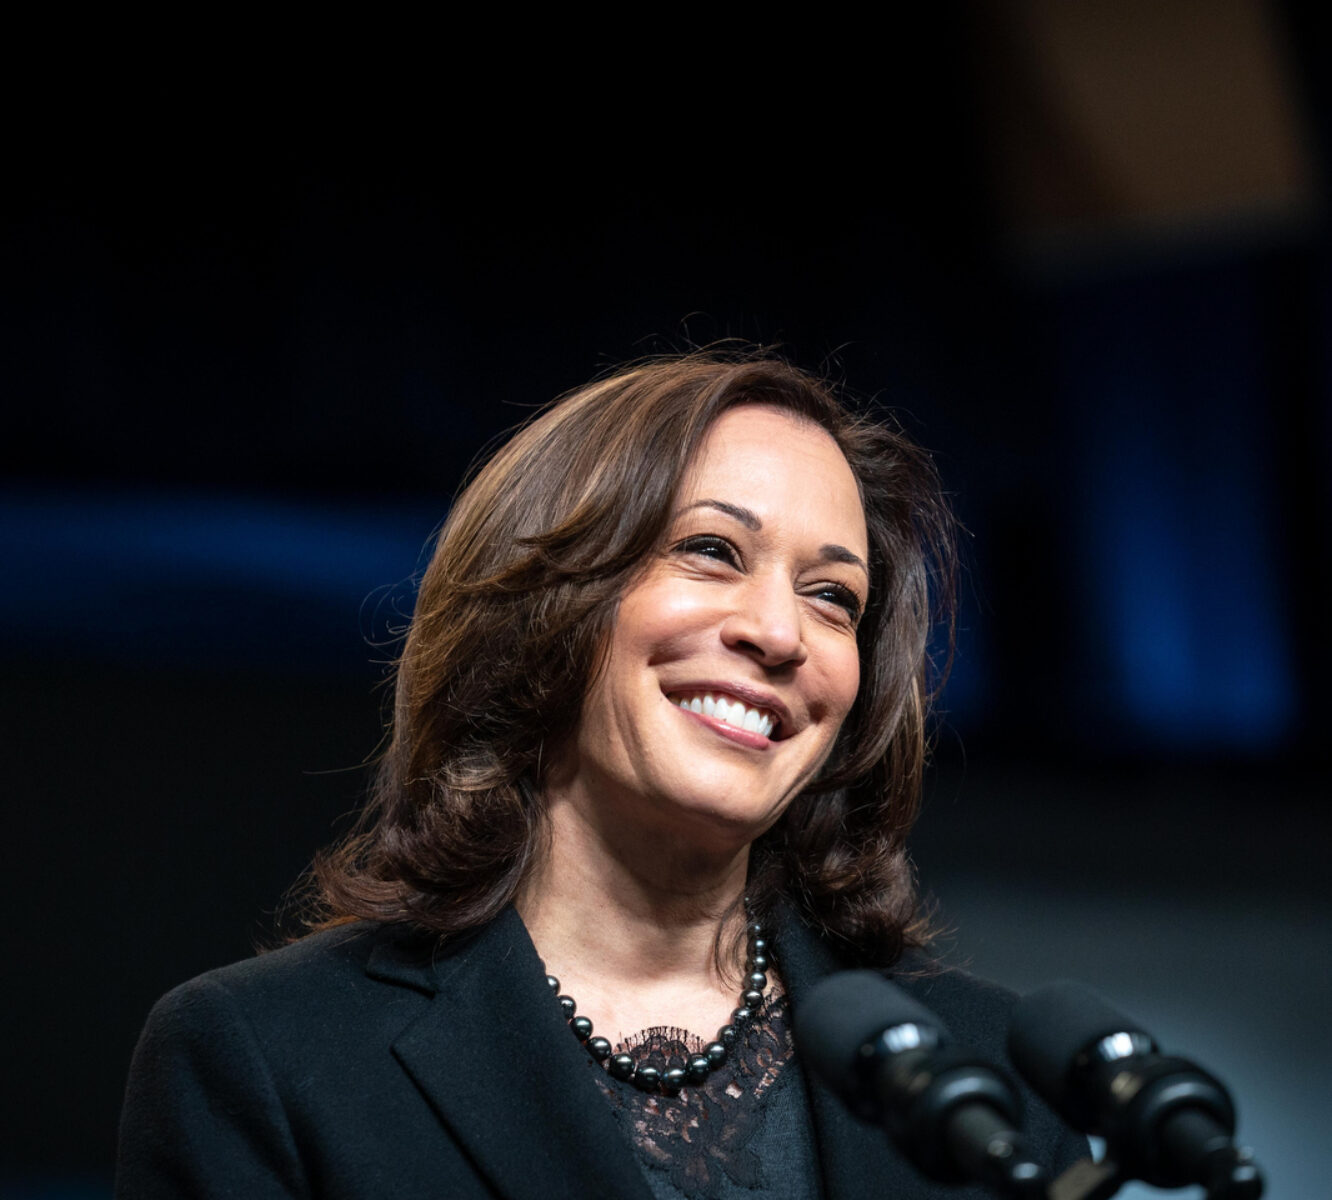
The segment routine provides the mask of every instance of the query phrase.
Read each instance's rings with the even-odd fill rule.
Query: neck
[[[548,797],[550,836],[546,850],[519,897],[517,907],[537,947],[552,971],[574,974],[607,987],[622,985],[638,988],[675,982],[731,989],[742,964],[726,962],[726,979],[718,969],[716,946],[730,947],[746,920],[741,902],[748,865],[748,846],[707,853],[655,830],[631,829],[621,822],[603,823],[572,799]]]

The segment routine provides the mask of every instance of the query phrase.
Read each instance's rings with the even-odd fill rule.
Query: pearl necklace
[[[576,1003],[572,997],[561,993],[559,979],[547,973],[546,982],[555,995],[571,1030],[598,1063],[602,1063],[612,1077],[633,1084],[644,1091],[675,1095],[685,1086],[702,1084],[711,1073],[725,1063],[741,1029],[754,1017],[762,1005],[767,984],[768,946],[760,922],[752,921],[747,926],[748,940],[746,974],[739,1007],[734,1010],[728,1023],[720,1028],[714,1041],[706,1045],[702,1053],[691,1056],[686,1067],[661,1070],[638,1062],[631,1053],[612,1054],[612,1045],[605,1037],[593,1036],[593,1024],[587,1017],[576,1015]]]

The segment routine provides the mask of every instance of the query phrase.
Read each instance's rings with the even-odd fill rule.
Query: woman
[[[814,981],[848,964],[895,968],[963,1039],[1000,1058],[1007,997],[962,975],[924,971],[906,839],[921,783],[931,581],[949,582],[949,518],[928,458],[897,432],[851,418],[822,384],[780,360],[689,357],[639,366],[571,394],[522,429],[479,473],[455,503],[426,574],[398,668],[392,735],[374,798],[353,838],[315,863],[318,932],[278,952],[200,977],[158,1003],[136,1054],[122,1123],[121,1196],[915,1196],[935,1195],[872,1128],[858,1124],[798,1068],[788,1013]],[[1039,1111],[1027,1130],[1054,1154],[1059,1128]]]

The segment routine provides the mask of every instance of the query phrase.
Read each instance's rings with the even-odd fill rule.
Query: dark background
[[[1294,7],[1235,1],[1064,5],[1028,1],[938,6],[895,22],[892,62],[808,64],[809,46],[738,59],[696,43],[683,59],[537,77],[493,64],[485,82],[385,94],[358,76],[263,105],[144,81],[134,96],[88,88],[24,140],[5,200],[2,354],[0,712],[5,741],[8,972],[0,1195],[107,1195],[119,1096],[137,1031],[156,995],[269,939],[282,894],[360,800],[380,734],[387,664],[434,530],[474,455],[536,406],[623,360],[735,338],[770,345],[897,417],[933,451],[967,530],[959,652],[943,705],[917,860],[957,961],[1021,989],[1056,976],[1081,976],[1230,1081],[1278,1200],[1320,1193],[1314,1081],[1331,1066],[1326,787],[1332,503],[1332,264],[1324,203],[1329,162],[1326,37]]]

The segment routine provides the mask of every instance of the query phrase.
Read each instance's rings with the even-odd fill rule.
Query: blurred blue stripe
[[[443,511],[396,504],[361,509],[275,499],[182,492],[116,492],[10,489],[0,493],[0,547],[7,586],[0,590],[0,640],[11,653],[49,652],[170,664],[253,665],[352,668],[377,655],[370,644],[384,641],[410,614],[416,572],[424,563],[425,547]]]

